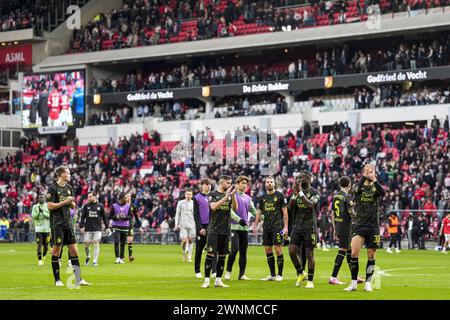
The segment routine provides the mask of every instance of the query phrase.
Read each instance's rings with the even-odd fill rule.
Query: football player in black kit
[[[131,205],[130,206],[130,213],[131,215],[130,219],[130,223],[127,237],[128,251],[128,256],[130,262],[134,261],[133,252],[134,229],[135,224],[141,231],[141,222],[139,218],[137,207],[132,203],[132,198],[131,194],[127,194],[126,198],[126,202]]]
[[[98,266],[98,260],[100,249],[100,242],[102,234],[102,221],[104,225],[106,233],[110,235],[109,222],[103,204],[99,203],[97,199],[97,192],[90,192],[88,195],[88,202],[83,207],[81,211],[81,218],[79,222],[80,232],[84,234],[84,242],[86,257],[85,266],[89,265],[90,259],[90,245],[93,244],[94,249],[93,266]]]
[[[307,276],[308,281],[305,288],[311,289],[314,288],[313,280],[315,268],[314,249],[317,243],[317,216],[320,197],[320,193],[315,189],[311,187],[311,181],[312,177],[307,171],[302,171],[299,177],[299,184],[294,185],[293,195],[290,200],[296,208],[295,220],[293,226],[289,248],[289,252],[290,256],[298,275],[296,286],[300,286]],[[308,274],[304,271],[300,260],[298,256],[299,249],[304,243],[308,265]]]
[[[76,208],[75,199],[73,188],[69,183],[71,177],[69,168],[66,166],[60,166],[54,169],[58,180],[54,184],[50,186],[47,192],[47,202],[50,213],[50,220],[51,236],[53,245],[52,254],[52,268],[55,281],[55,286],[60,287],[64,286],[60,278],[60,270],[59,261],[61,250],[64,245],[68,245],[70,261],[75,275],[75,287],[79,288],[81,285],[92,285],[81,278],[81,271],[78,256],[77,242],[72,223],[72,219],[70,213],[70,209]]]
[[[354,216],[354,212],[353,208],[354,204],[350,194],[351,186],[351,178],[344,176],[339,179],[340,191],[333,197],[332,206],[332,218],[334,234],[333,233],[334,240],[337,240],[339,244],[339,249],[336,258],[332,274],[329,280],[329,284],[336,285],[341,285],[345,283],[338,280],[337,276],[344,259],[345,257],[350,268],[351,252],[351,224]],[[358,278],[358,282],[365,282]]]
[[[352,250],[351,255],[351,260],[350,264],[352,277],[352,282],[344,291],[353,291],[357,290],[357,277],[359,269],[359,263],[358,261],[360,250],[364,243],[366,243],[368,259],[366,267],[366,274],[365,291],[372,292],[371,282],[375,267],[375,259],[376,249],[380,246],[379,218],[380,208],[379,199],[383,197],[385,193],[383,186],[377,180],[374,167],[370,164],[364,166],[361,179],[354,189],[355,207],[355,222],[353,226],[351,246]]]
[[[205,279],[202,288],[208,288],[210,285],[210,276],[213,263],[214,262],[216,253],[218,257],[217,266],[217,273],[215,281],[215,287],[229,287],[223,283],[221,278],[224,270],[226,256],[229,252],[231,220],[231,209],[236,212],[238,207],[236,199],[236,188],[231,186],[231,177],[227,176],[219,176],[219,188],[209,193],[210,217],[210,222],[208,227],[206,244],[207,250],[207,255],[205,261]]]
[[[273,177],[266,177],[265,182],[266,194],[259,199],[255,221],[255,225],[258,225],[261,215],[264,215],[263,234],[263,245],[264,245],[270,272],[270,275],[262,279],[264,281],[283,281],[283,276],[282,275],[284,264],[284,258],[282,248],[283,242],[283,238],[287,237],[288,229],[288,220],[287,203],[284,195],[275,189],[275,181]],[[273,246],[277,256],[278,274],[275,273],[275,258],[273,252]]]

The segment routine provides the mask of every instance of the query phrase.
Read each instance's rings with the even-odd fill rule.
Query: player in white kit
[[[196,227],[194,217],[194,210],[193,193],[191,189],[185,189],[185,199],[178,202],[176,211],[175,220],[175,229],[180,231],[181,244],[183,256],[183,261],[186,261],[186,256],[187,254],[188,261],[192,263],[193,240],[196,235]]]

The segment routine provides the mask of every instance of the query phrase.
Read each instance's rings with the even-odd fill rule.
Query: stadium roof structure
[[[35,72],[53,71],[75,69],[88,65],[108,65],[112,63],[134,63],[155,60],[168,60],[178,58],[189,58],[195,56],[213,55],[217,54],[252,51],[256,49],[279,48],[315,44],[345,41],[351,39],[357,40],[404,34],[413,34],[420,30],[420,32],[444,30],[450,29],[450,12],[443,13],[440,8],[434,8],[426,15],[418,15],[414,17],[408,17],[407,13],[400,13],[394,20],[388,15],[384,15],[378,20],[370,20],[363,22],[304,29],[287,32],[266,33],[260,34],[187,42],[114,50],[102,51],[67,55],[50,56],[34,67]]]

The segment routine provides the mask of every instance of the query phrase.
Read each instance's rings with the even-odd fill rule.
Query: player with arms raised
[[[354,216],[354,212],[353,208],[354,204],[350,194],[351,186],[351,178],[344,176],[339,179],[340,191],[333,197],[332,206],[332,220],[334,233],[333,234],[334,240],[338,240],[339,248],[336,258],[332,274],[329,280],[329,284],[336,285],[341,285],[345,283],[338,280],[337,276],[345,257],[350,268],[351,254],[351,224]],[[358,278],[358,282],[365,282]]]
[[[209,194],[210,214],[210,223],[208,227],[207,238],[207,255],[205,261],[205,279],[202,288],[208,288],[210,285],[210,275],[216,252],[218,256],[217,269],[217,274],[215,282],[215,287],[229,287],[223,283],[221,278],[223,274],[226,256],[229,252],[231,216],[231,209],[236,212],[238,208],[237,200],[235,196],[236,190],[234,186],[231,186],[231,177],[223,175],[219,177],[219,185],[218,190],[214,190]]]
[[[351,246],[352,250],[350,267],[351,265],[352,283],[344,291],[353,291],[357,290],[357,277],[359,269],[359,262],[358,260],[360,251],[364,243],[366,243],[368,259],[366,269],[366,276],[365,291],[373,291],[371,285],[371,280],[374,272],[375,264],[375,259],[376,249],[380,246],[379,217],[380,212],[379,203],[379,199],[383,197],[385,193],[383,186],[377,180],[374,167],[371,164],[366,164],[363,169],[362,178],[356,186],[354,190],[355,206],[355,223],[353,227]]]
[[[313,280],[314,276],[315,268],[314,249],[317,242],[317,217],[320,197],[320,193],[315,189],[311,187],[311,176],[308,172],[303,171],[294,185],[293,192],[290,202],[293,202],[296,209],[296,213],[289,247],[290,256],[298,275],[296,286],[300,286],[303,281],[308,278],[307,284],[305,288],[310,289],[314,288]],[[308,274],[304,271],[298,255],[299,248],[304,244],[308,263]]]

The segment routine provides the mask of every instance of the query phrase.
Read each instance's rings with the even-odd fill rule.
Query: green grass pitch
[[[0,244],[0,299],[165,299],[221,300],[226,299],[248,300],[257,299],[279,300],[292,299],[298,300],[309,299],[319,300],[338,299],[382,299],[450,299],[450,256],[436,251],[403,251],[399,254],[387,254],[384,250],[380,250],[377,257],[377,265],[381,268],[380,283],[381,288],[371,293],[363,291],[363,286],[359,285],[358,292],[343,292],[344,286],[330,286],[328,282],[337,250],[333,249],[329,252],[316,251],[315,289],[311,290],[295,287],[295,271],[289,258],[287,248],[284,248],[285,266],[283,282],[265,282],[258,280],[268,275],[268,269],[263,248],[259,246],[249,247],[247,273],[253,281],[236,281],[238,263],[235,262],[232,281],[226,281],[231,288],[199,288],[203,281],[195,278],[193,267],[193,263],[181,262],[181,251],[179,246],[134,245],[135,262],[119,265],[114,265],[113,248],[112,244],[101,244],[99,267],[82,266],[82,276],[94,285],[91,287],[83,287],[79,290],[71,290],[67,287],[59,288],[54,287],[49,256],[44,266],[38,266],[34,244]],[[344,260],[339,277],[343,281],[349,283],[349,267]],[[63,265],[61,271],[64,284],[70,275],[66,273],[67,252],[65,248]],[[360,275],[363,276],[366,260],[365,249],[360,259]],[[84,249],[79,244],[80,262],[84,262]],[[204,259],[203,255],[202,264],[202,273]]]

